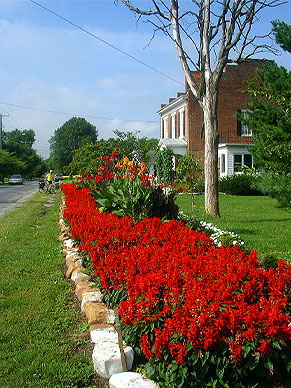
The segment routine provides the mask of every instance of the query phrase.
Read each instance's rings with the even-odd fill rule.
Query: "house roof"
[[[170,148],[173,147],[187,147],[187,142],[183,139],[177,138],[179,139],[169,138],[164,138],[159,140],[159,146],[161,146],[163,145]]]
[[[170,98],[168,104],[162,104],[160,109],[156,112],[161,115],[176,108],[179,104],[188,102],[187,101],[187,93],[180,93],[182,92],[177,93],[177,98]]]

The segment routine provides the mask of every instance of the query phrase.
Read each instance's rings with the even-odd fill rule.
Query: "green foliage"
[[[276,41],[276,43],[280,45],[281,48],[285,51],[291,52],[291,26],[284,22],[279,20],[276,20],[272,22],[273,27],[273,31],[275,35]]]
[[[186,365],[180,365],[170,359],[166,359],[164,354],[165,361],[151,360],[145,365],[146,375],[150,378],[154,379],[164,387],[171,388],[185,387],[189,388],[212,387],[221,388],[250,387],[254,386],[261,387],[256,383],[261,380],[264,385],[274,383],[274,373],[281,378],[290,376],[291,367],[290,358],[288,354],[289,349],[282,343],[280,343],[273,339],[272,344],[272,351],[266,355],[262,356],[256,352],[256,344],[251,342],[245,342],[242,346],[243,361],[242,359],[239,364],[235,363],[228,350],[222,348],[217,351],[197,351],[193,349],[191,343],[188,344],[187,350],[193,352],[188,357]]]
[[[280,173],[273,171],[262,171],[254,183],[254,187],[255,187],[264,194],[268,195],[273,198],[276,198],[281,205],[286,207],[290,207],[291,201],[291,173],[284,172]]]
[[[244,195],[248,196],[253,195],[259,195],[260,193],[256,188],[255,190],[254,185],[257,179],[257,178],[249,174],[236,174],[231,176],[227,176],[219,179],[218,188],[219,186],[219,192],[222,192],[226,194],[235,195]]]
[[[280,172],[289,170],[291,162],[291,132],[290,128],[291,118],[291,95],[290,86],[291,76],[284,67],[279,67],[275,64],[267,63],[263,69],[258,70],[258,77],[248,82],[247,92],[252,99],[247,105],[249,112],[244,121],[253,132],[254,147],[252,149],[256,164],[258,168]]]
[[[261,169],[262,173],[257,182],[257,187],[263,192],[273,197],[277,198],[279,202],[285,206],[290,206],[290,184],[291,146],[291,91],[290,87],[291,77],[291,73],[284,68],[269,62],[262,69],[258,70],[256,78],[249,81],[247,91],[251,99],[247,106],[249,110],[249,114],[244,121],[253,132],[254,147],[252,151],[257,167]],[[272,22],[276,41],[283,49],[291,52],[291,26],[283,22],[277,20]],[[272,178],[274,181],[272,185]]]
[[[92,143],[96,142],[98,133],[95,126],[94,126],[83,118],[73,117],[66,122],[54,132],[54,135],[49,139],[51,153],[50,157],[50,161],[51,167],[59,171],[63,171],[64,167],[69,165],[73,158],[73,152],[77,149],[88,143]]]
[[[85,172],[86,173],[97,171],[100,164],[98,160],[100,156],[112,153],[113,149],[112,145],[106,140],[101,139],[94,144],[92,143],[88,143],[78,149],[74,151],[73,158],[71,162],[68,166],[64,168],[65,173],[69,175],[73,175],[78,174],[80,175]]]
[[[102,186],[101,189],[93,192],[94,197],[101,211],[105,210],[107,212],[122,216],[124,215],[132,217],[136,221],[145,218],[151,207],[151,189],[145,186],[137,175],[134,179],[127,177],[123,177],[121,178],[115,177],[114,181],[107,185]]]
[[[45,172],[46,166],[44,162],[40,156],[36,152],[32,147],[35,140],[35,135],[33,130],[31,129],[21,131],[16,129],[10,132],[6,132],[4,135],[4,149],[10,153],[11,157],[11,162],[15,157],[17,161],[16,170],[11,172],[13,173],[18,172],[29,178],[40,176]]]
[[[3,179],[14,173],[22,173],[24,168],[24,164],[22,161],[18,160],[16,156],[12,153],[11,153],[6,150],[0,150],[0,177]]]
[[[12,143],[25,144],[31,147],[35,141],[35,133],[32,129],[22,130],[16,129],[9,132],[4,132],[3,137],[3,143],[7,144],[8,143]]]
[[[159,139],[149,139],[145,137],[138,138],[136,134],[129,132],[123,132],[116,130],[114,132],[117,137],[106,140],[102,139],[93,144],[87,144],[76,150],[74,152],[73,158],[71,162],[65,170],[69,175],[80,174],[84,172],[89,173],[94,173],[100,165],[99,158],[103,155],[108,155],[112,153],[115,148],[119,148],[119,155],[121,158],[129,155],[137,162],[142,162],[146,165],[148,165],[150,161],[150,153],[155,150]]]
[[[168,148],[164,148],[157,151],[155,155],[156,165],[157,176],[160,181],[166,184],[169,184],[172,180],[174,176],[174,172],[173,159],[174,155],[172,150]]]
[[[133,160],[140,163],[141,162],[148,166],[150,161],[150,151],[155,151],[157,147],[158,143],[158,139],[145,137],[139,138],[138,136],[138,132],[135,133],[131,132],[126,132],[115,130],[114,133],[117,137],[108,139],[109,144],[111,144],[113,148],[119,148],[119,156],[122,158],[126,156]],[[105,153],[102,154],[105,155]]]
[[[194,204],[195,192],[198,191],[198,187],[202,179],[202,174],[203,170],[199,166],[199,159],[194,156],[195,155],[190,154],[186,154],[179,159],[178,165],[176,169],[176,176],[177,180],[183,187],[187,192],[191,194],[192,204],[192,213],[194,213]]]

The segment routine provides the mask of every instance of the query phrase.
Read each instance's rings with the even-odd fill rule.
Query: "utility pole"
[[[0,149],[4,148],[3,147],[3,143],[2,134],[3,133],[2,128],[3,121],[2,117],[7,117],[10,115],[6,114],[7,115],[3,114],[0,114]]]

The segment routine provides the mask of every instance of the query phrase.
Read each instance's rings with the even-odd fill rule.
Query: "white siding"
[[[234,155],[239,154],[251,154],[249,150],[248,151],[249,145],[250,144],[242,145],[236,145],[224,144],[219,146],[218,154],[220,157],[223,152],[226,156],[225,162],[226,164],[226,172],[225,174],[221,174],[221,176],[225,176],[227,175],[229,176],[234,174]]]

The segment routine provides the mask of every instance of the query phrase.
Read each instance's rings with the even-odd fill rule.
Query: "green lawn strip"
[[[89,340],[88,332],[83,333],[84,321],[80,312],[80,308],[73,294],[73,286],[63,275],[62,270],[64,259],[61,253],[61,246],[58,242],[59,228],[59,212],[60,194],[56,195],[53,207],[44,207],[50,196],[37,193],[20,208],[5,215],[0,221],[0,261],[1,265],[0,278],[0,388],[43,388],[102,387],[106,384],[94,374],[92,363],[92,347]]]
[[[290,210],[279,206],[277,200],[264,196],[241,196],[219,195],[221,218],[215,219],[205,214],[204,209],[204,195],[197,195],[195,198],[195,215],[200,219],[211,223],[223,230],[236,232],[244,241],[246,249],[254,249],[262,256],[273,254],[284,258],[290,261],[291,257],[291,248],[290,244],[291,232],[291,215]],[[191,200],[190,195],[184,194],[177,196],[176,202],[181,210],[189,214],[191,213]]]

